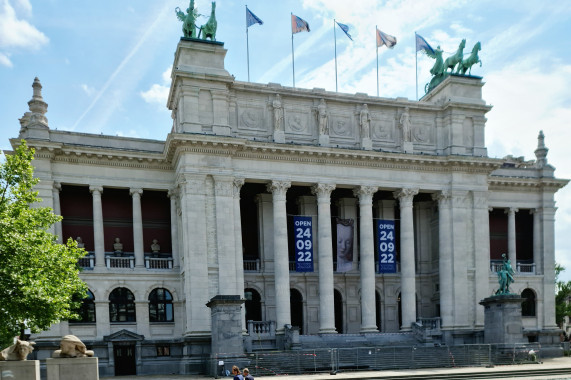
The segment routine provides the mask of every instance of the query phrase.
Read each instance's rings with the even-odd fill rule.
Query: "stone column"
[[[175,188],[168,190],[168,196],[170,200],[170,211],[171,233],[171,252],[173,263],[173,268],[180,268],[179,255],[179,243],[178,229],[177,206],[177,200],[178,190]]]
[[[241,297],[239,298],[244,299],[244,268],[242,234],[241,223],[240,200],[240,191],[245,182],[244,178],[235,178],[233,181],[233,197],[234,219],[234,233],[235,259],[236,281],[236,293]],[[245,322],[245,307],[241,307],[242,319],[241,317],[242,325],[242,330],[243,334],[247,334],[247,328]]]
[[[61,215],[60,198],[59,194],[61,190],[61,184],[58,182],[54,182],[52,191],[53,197],[53,206],[54,214]],[[62,225],[61,221],[54,224],[55,235],[58,237],[57,242],[61,244],[63,242]]]
[[[451,234],[451,197],[449,191],[442,191],[438,194],[433,194],[432,198],[438,202],[439,218],[439,282],[440,306],[441,328],[448,329],[452,327],[454,322],[453,315],[454,310],[453,293],[453,285],[452,264],[453,258]]]
[[[288,181],[273,181],[267,185],[267,190],[272,193],[273,210],[274,262],[275,267],[274,272],[275,281],[276,311],[276,333],[280,334],[284,334],[285,330],[284,325],[291,324],[290,297],[289,264],[287,232],[286,195],[287,190],[292,184]]]
[[[110,335],[110,324],[109,307],[109,303],[108,299],[100,299],[96,298],[94,302],[95,303],[96,325],[96,331],[97,339],[102,341],[104,336]]]
[[[360,265],[359,265],[361,277],[361,333],[377,332],[376,319],[375,278],[374,241],[374,231],[372,209],[372,199],[373,195],[378,189],[377,187],[367,186],[360,186],[354,190],[354,195],[359,198],[360,216]]]
[[[142,268],[145,266],[144,259],[143,227],[142,217],[141,202],[142,189],[130,188],[130,195],[132,196],[133,220],[133,241],[134,245],[135,265],[136,268]]]
[[[263,272],[274,273],[274,261],[273,222],[272,195],[265,193],[260,193],[255,196],[255,200],[257,208],[258,226],[258,241],[260,265],[260,271]],[[271,302],[267,304],[270,306]]]
[[[186,311],[186,336],[200,336],[210,333],[210,319],[209,310],[204,306],[209,300],[210,293],[208,273],[206,232],[206,214],[205,175],[184,175],[179,179],[180,189],[180,202],[182,213],[181,231],[182,235],[181,254],[185,257],[183,269],[181,267]]]
[[[95,262],[95,267],[101,268],[105,266],[104,229],[103,224],[102,201],[101,196],[103,189],[101,186],[90,186],[89,189],[92,194],[93,206],[93,220],[94,240]]]
[[[490,245],[480,243],[490,241],[489,212],[489,208],[488,193],[483,191],[479,192],[475,191],[473,193],[474,230],[475,268],[474,284],[475,288],[475,298],[473,302],[476,305],[483,299],[490,295],[490,284],[489,280],[490,274]],[[484,327],[485,320],[484,309],[476,306],[475,328],[480,329]]]
[[[317,195],[318,215],[318,247],[319,273],[319,309],[320,333],[336,333],[335,327],[334,298],[333,255],[331,227],[330,197],[332,192],[335,188],[335,184],[317,184],[312,187],[312,193]]]
[[[236,252],[240,247],[236,247],[235,226],[236,219],[234,213],[235,208],[234,191],[234,178],[227,176],[214,176],[215,206],[216,246],[218,265],[218,283],[219,295],[242,295],[244,291],[237,288],[238,278],[237,272],[243,265],[242,260],[238,264]]]
[[[506,212],[508,216],[508,258],[511,262],[512,267],[515,269],[517,268],[516,243],[516,232],[515,213],[519,210],[516,208],[509,208]]]
[[[414,243],[413,206],[413,197],[418,193],[418,189],[404,188],[399,191],[394,192],[394,196],[399,200],[401,221],[400,230],[401,285],[402,331],[410,331],[412,323],[416,321],[415,286],[415,266]]]
[[[555,321],[555,298],[553,295],[555,291],[555,249],[554,245],[555,239],[555,230],[554,232],[556,206],[554,208],[554,202],[548,202],[552,204],[542,208],[541,214],[542,218],[542,231],[543,253],[543,283],[544,287],[543,291],[544,307],[543,314],[545,318],[543,328],[548,329],[553,329],[557,328]]]
[[[148,299],[144,299],[140,300],[136,300],[135,303],[136,321],[136,325],[137,333],[141,335],[147,336],[151,336],[149,318],[149,303]]]
[[[529,211],[533,214],[533,261],[535,265],[535,274],[538,275],[543,274],[542,267],[542,253],[541,249],[542,245],[541,236],[542,235],[541,228],[541,210],[536,208]]]

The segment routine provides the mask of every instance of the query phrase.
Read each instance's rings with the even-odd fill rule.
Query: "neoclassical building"
[[[213,325],[209,301],[217,296],[239,296],[244,302],[239,320],[246,350],[289,347],[283,337],[292,332],[301,348],[308,339],[323,339],[340,344],[356,335],[380,345],[384,336],[400,334],[404,345],[439,341],[450,345],[483,342],[484,311],[478,302],[494,293],[498,286],[496,270],[505,252],[517,274],[511,290],[523,296],[524,335],[545,345],[558,341],[554,300],[554,194],[569,181],[555,178],[553,165],[548,164],[543,132],[539,132],[536,160],[488,157],[485,142],[486,113],[492,108],[482,99],[482,78],[452,75],[419,101],[349,94],[238,81],[224,69],[224,44],[182,38],[176,49],[167,107],[172,111],[173,128],[164,141],[62,131],[49,128],[39,80],[35,80],[28,112],[22,117],[19,137],[11,140],[13,147],[23,138],[36,150],[35,173],[41,180],[37,188],[44,203],[64,218],[53,230],[61,239],[80,238],[88,254],[80,263],[90,292],[83,304],[80,321],[63,322],[36,337],[40,359],[47,357],[62,335],[75,334],[99,355],[102,375],[203,371],[219,324]]]

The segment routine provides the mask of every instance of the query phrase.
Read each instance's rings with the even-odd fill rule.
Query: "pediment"
[[[144,340],[144,336],[125,329],[123,329],[119,331],[107,336],[104,336],[104,341],[109,342],[113,342],[136,341],[140,341]]]

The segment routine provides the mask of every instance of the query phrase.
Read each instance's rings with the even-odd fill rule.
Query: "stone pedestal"
[[[274,131],[274,142],[279,143],[285,143],[285,133],[282,131]]]
[[[485,307],[484,316],[484,343],[488,344],[492,343],[501,344],[507,344],[522,343],[527,342],[523,335],[523,329],[521,311],[521,303],[525,300],[516,294],[507,294],[505,295],[499,295],[486,298],[479,303]]]
[[[406,141],[404,142],[403,143],[403,153],[413,153],[414,149],[413,144],[414,143]]]
[[[47,358],[46,360],[47,380],[75,380],[79,379],[84,380],[99,380],[98,357],[86,357],[84,358]]]
[[[320,146],[324,146],[328,147],[330,144],[330,136],[328,135],[319,135],[319,137],[318,142]]]
[[[372,142],[371,138],[365,137],[366,138],[362,138],[361,145],[362,149],[367,150],[372,150]]]
[[[243,336],[242,338],[241,305],[245,300],[241,299],[239,295],[217,295],[206,304],[211,310],[211,356],[220,358],[223,357],[234,357],[244,355]]]
[[[15,380],[19,379],[34,380],[40,380],[40,367],[39,360],[25,360],[23,361],[0,361],[0,380],[6,380],[11,379]]]

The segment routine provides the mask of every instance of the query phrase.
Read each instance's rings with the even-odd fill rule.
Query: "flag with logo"
[[[297,16],[292,14],[291,17],[292,30],[292,34],[298,33],[304,31],[310,32],[310,28],[308,23],[304,20]]]
[[[388,48],[392,48],[396,45],[397,41],[396,37],[387,34],[381,31],[377,28],[376,31],[376,37],[377,47],[380,47],[384,45],[388,47]]]
[[[250,25],[258,24],[262,25],[263,23],[263,21],[254,14],[246,7],[246,19],[247,27],[252,26]]]

